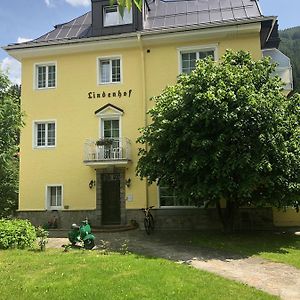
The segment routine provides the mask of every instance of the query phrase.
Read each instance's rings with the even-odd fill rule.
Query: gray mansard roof
[[[31,42],[44,42],[56,40],[67,39],[71,39],[86,38],[91,36],[91,12],[89,12],[85,14],[66,23],[57,25],[54,27],[55,29],[36,39]]]
[[[182,1],[157,1],[157,5],[154,1],[150,5],[150,11],[148,12],[144,27],[147,30],[165,28],[213,23],[218,23],[261,17],[262,15],[256,1],[250,0],[188,0]]]
[[[148,0],[148,9],[145,4],[145,15],[142,32],[165,30],[179,28],[218,26],[223,24],[234,23],[241,21],[259,20],[264,19],[257,2],[254,0],[167,0]],[[48,42],[55,43],[66,41],[91,37],[92,28],[91,24],[92,20],[92,16],[91,11],[66,23],[62,24],[56,25],[53,30],[34,40],[22,44],[30,45]],[[13,47],[15,45],[9,45],[7,48]]]

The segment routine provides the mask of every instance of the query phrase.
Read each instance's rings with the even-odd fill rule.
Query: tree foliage
[[[300,189],[300,96],[296,94],[288,99],[282,93],[282,83],[279,77],[272,77],[275,66],[270,64],[267,58],[255,62],[249,53],[241,51],[237,52],[227,51],[218,63],[209,58],[199,61],[195,70],[189,75],[180,75],[176,85],[167,87],[160,95],[154,98],[155,106],[148,112],[152,119],[152,123],[141,130],[141,135],[137,141],[143,145],[139,151],[140,157],[137,168],[137,174],[142,178],[146,178],[150,183],[162,181],[174,189],[178,197],[185,199],[191,199],[197,204],[207,201],[218,205],[221,198],[227,201],[227,207],[237,207],[246,205],[259,206],[269,204],[279,208],[298,204]]]
[[[132,5],[135,5],[140,11],[142,10],[142,6],[143,2],[142,0],[109,0],[111,5],[117,4],[119,6],[119,10],[122,17],[124,13],[124,9],[128,9],[129,11],[132,7]]]
[[[5,74],[0,73],[0,217],[9,215],[17,206],[18,188],[18,152],[19,130],[22,124],[22,116],[20,110],[20,87],[12,85],[11,84],[8,78]]]

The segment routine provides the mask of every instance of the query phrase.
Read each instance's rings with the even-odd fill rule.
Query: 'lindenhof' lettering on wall
[[[130,89],[127,91],[119,91],[121,90],[110,92],[106,92],[104,91],[99,93],[97,92],[88,92],[88,99],[92,99],[107,98],[120,98],[126,97],[130,98],[132,94],[132,90]]]

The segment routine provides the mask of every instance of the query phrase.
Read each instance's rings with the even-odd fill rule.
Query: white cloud
[[[18,37],[17,42],[18,43],[22,43],[27,42],[32,40],[32,39],[20,37]]]
[[[21,63],[16,60],[10,57],[6,57],[1,61],[0,62],[0,68],[3,72],[7,74],[12,83],[16,84],[20,84],[21,82]]]
[[[90,0],[65,0],[67,3],[73,6],[89,6],[91,2]],[[48,1],[50,0],[46,0],[44,1]]]
[[[52,2],[52,0],[45,0],[46,5],[49,7],[53,7],[54,5]]]
[[[91,0],[60,0],[65,2],[70,5],[75,7],[84,6],[89,6],[91,2]],[[48,8],[49,7],[56,7],[55,2],[59,1],[57,0],[44,0],[44,1]]]

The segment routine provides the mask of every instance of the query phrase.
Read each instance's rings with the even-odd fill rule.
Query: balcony
[[[113,138],[102,138],[97,140],[92,140],[90,139],[85,141],[84,148],[84,161],[85,165],[95,167],[105,167],[111,165],[127,165],[131,160],[131,143],[129,139],[125,138],[111,139]]]
[[[276,63],[277,65],[274,75],[278,75],[282,80],[285,84],[284,89],[287,93],[293,90],[293,81],[292,68],[291,63],[289,58],[279,50],[277,49],[263,49],[262,52],[264,57],[269,56],[271,59],[271,63]]]

